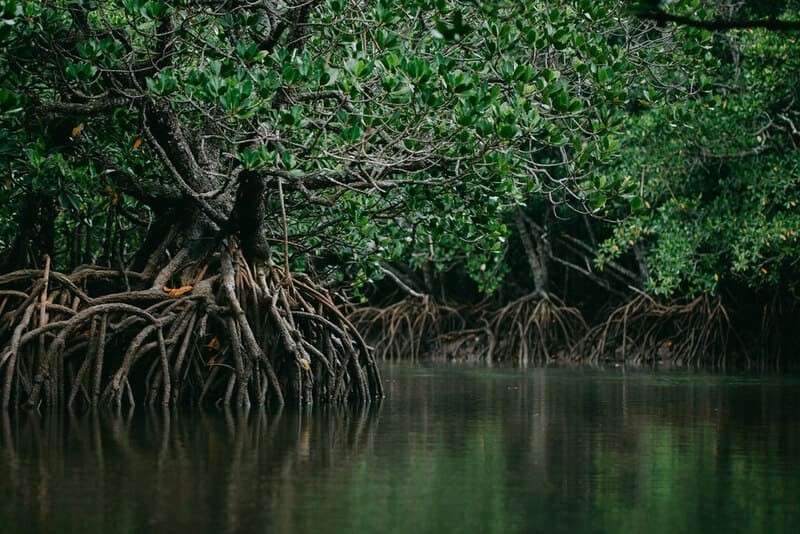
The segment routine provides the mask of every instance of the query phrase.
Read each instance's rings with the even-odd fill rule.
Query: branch
[[[394,272],[393,272],[389,266],[379,262],[378,266],[380,270],[390,278],[404,291],[410,295],[414,297],[420,298],[424,298],[426,295],[417,291],[413,289],[407,284]]]
[[[162,146],[158,142],[148,126],[145,119],[145,132],[149,140],[153,145],[160,156],[163,162],[173,177],[176,184],[181,192],[195,203],[214,222],[220,226],[224,225],[228,218],[214,208],[196,191],[186,182],[181,174],[175,166]]]
[[[569,243],[581,249],[591,257],[597,257],[597,251],[586,243],[566,233],[563,233],[558,236],[558,241],[569,248]],[[613,261],[607,261],[605,264],[632,282],[636,282],[640,279],[636,274],[618,263]],[[582,256],[579,252],[573,249],[573,250],[577,255]]]
[[[88,102],[81,103],[73,102],[42,102],[37,106],[44,116],[48,116],[66,114],[90,114],[105,111],[116,108],[129,106],[131,103],[131,99],[126,97],[107,97],[94,99]]]
[[[697,20],[690,17],[669,14],[659,10],[648,10],[636,12],[637,16],[641,18],[651,20],[660,23],[670,22],[685,26],[715,31],[726,31],[738,29],[743,29],[762,28],[771,31],[785,31],[789,32],[800,31],[800,21],[792,21],[773,19],[729,20],[722,19],[702,20]]]
[[[552,256],[551,259],[555,262],[565,267],[573,270],[581,274],[610,293],[623,298],[627,298],[629,295],[611,286],[611,285],[608,281],[600,277],[588,270],[576,264],[563,259],[556,256]]]

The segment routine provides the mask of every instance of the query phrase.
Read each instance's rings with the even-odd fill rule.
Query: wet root
[[[319,401],[338,402],[350,399],[366,401],[384,394],[375,362],[360,334],[338,308],[326,290],[302,275],[292,275],[270,261],[251,264],[233,247],[209,258],[192,260],[188,251],[181,251],[153,277],[98,267],[83,268],[69,275],[49,270],[22,270],[0,276],[0,378],[2,407],[76,404],[117,406],[139,402],[167,404],[210,402],[241,406]],[[136,282],[138,287],[130,291],[124,289],[123,283]]]

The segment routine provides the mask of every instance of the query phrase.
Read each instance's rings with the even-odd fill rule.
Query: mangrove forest
[[[800,268],[800,2],[559,0],[473,2],[450,0],[3,0],[0,6],[0,407],[178,405],[251,406],[368,401],[384,397],[380,361],[440,359],[504,365],[662,365],[719,368],[783,368],[797,365]]]

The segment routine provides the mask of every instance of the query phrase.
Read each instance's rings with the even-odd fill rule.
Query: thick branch
[[[715,31],[726,31],[738,29],[744,29],[761,28],[772,31],[787,31],[789,32],[800,31],[800,21],[794,21],[771,19],[729,20],[722,19],[702,20],[697,20],[690,17],[669,14],[659,10],[647,11],[636,13],[639,17],[661,23],[670,22],[685,26]]]
[[[108,111],[117,108],[130,106],[132,100],[127,97],[106,97],[93,99],[85,102],[41,102],[37,107],[41,115],[50,116],[80,114],[90,114]]]

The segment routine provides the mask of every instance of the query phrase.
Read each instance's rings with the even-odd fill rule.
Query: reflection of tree
[[[800,493],[800,479],[775,468],[796,462],[800,444],[797,432],[798,416],[787,411],[793,402],[791,390],[749,380],[737,381],[729,377],[677,377],[636,374],[581,377],[538,373],[531,379],[519,382],[512,395],[504,396],[502,405],[487,408],[487,412],[516,414],[517,418],[500,418],[509,484],[525,487],[527,523],[539,526],[555,515],[560,517],[560,531],[577,531],[587,526],[579,522],[594,517],[597,532],[611,524],[619,532],[691,532],[709,518],[744,531],[779,532],[785,525],[787,505]]]
[[[246,528],[242,521],[284,532],[293,521],[292,510],[302,507],[303,485],[331,469],[342,469],[372,447],[381,406],[348,409],[329,407],[312,411],[196,413],[157,410],[144,414],[76,414],[18,415],[1,414],[0,470],[2,474],[0,514],[7,522],[2,528],[3,533],[46,531],[71,532],[139,532],[169,528],[213,529],[220,532],[238,532]]]
[[[614,371],[536,370],[527,374],[511,371],[451,368],[444,372],[415,369],[413,382],[402,381],[402,368],[386,367],[383,373],[390,400],[384,414],[391,423],[404,422],[401,432],[407,439],[397,444],[381,458],[398,472],[396,478],[406,481],[427,503],[409,527],[437,525],[453,517],[496,526],[498,531],[547,532],[608,531],[680,531],[682,526],[696,526],[710,517],[710,507],[721,509],[734,502],[723,525],[738,526],[730,514],[745,502],[734,494],[775,485],[776,493],[749,493],[750,505],[769,526],[779,527],[774,501],[786,503],[800,493],[800,483],[774,470],[775,466],[795,460],[800,449],[796,429],[799,416],[788,411],[793,404],[791,389],[728,377],[672,375]],[[406,485],[393,485],[393,496],[402,495]],[[452,501],[459,502],[460,512],[450,516]],[[353,485],[370,484],[369,480],[358,479]],[[761,530],[755,521],[751,530]]]
[[[189,413],[155,411],[140,415],[5,416],[0,422],[0,528],[3,534],[41,530],[93,532],[159,530],[347,532],[463,532],[695,531],[713,518],[715,530],[778,531],[798,516],[791,506],[800,489],[797,387],[752,379],[604,371],[434,369],[386,367],[383,374],[390,399],[377,408],[352,411],[329,407],[312,411]]]

